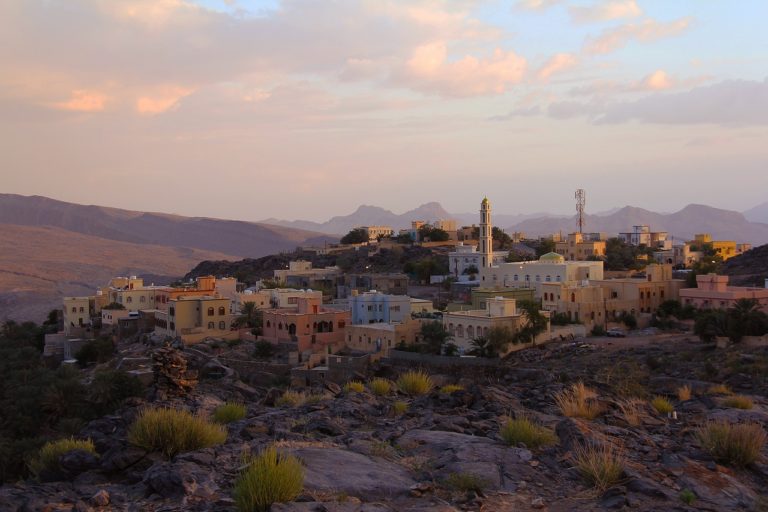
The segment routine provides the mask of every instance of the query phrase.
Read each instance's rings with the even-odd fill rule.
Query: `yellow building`
[[[364,230],[367,236],[369,241],[375,241],[382,237],[388,237],[392,236],[393,232],[393,228],[389,226],[364,226],[359,229]]]
[[[95,314],[94,307],[94,297],[65,297],[63,300],[63,317],[64,331],[66,335],[70,335],[73,328],[80,327],[87,327],[91,325],[91,317]]]
[[[209,337],[230,339],[237,338],[237,332],[231,330],[231,326],[234,316],[230,312],[230,299],[212,296],[180,296],[169,301],[167,312],[158,310],[155,316],[156,334],[173,338],[180,338],[186,343],[195,343]]]
[[[713,240],[711,235],[706,233],[701,234],[696,234],[690,245],[695,245],[700,252],[704,245],[710,245],[715,253],[716,254],[722,257],[723,261],[739,254],[744,251],[743,246],[739,252],[736,241],[723,241]]]
[[[582,233],[570,233],[565,241],[559,241],[555,243],[555,252],[563,256],[566,260],[577,261],[586,261],[590,259],[605,257],[606,251],[606,242],[603,240],[594,240],[584,236]]]
[[[410,345],[420,342],[419,336],[421,329],[421,321],[414,319],[408,319],[402,323],[384,323],[347,325],[345,332],[345,344],[348,348],[359,351],[371,353],[381,352],[385,355],[400,343]]]

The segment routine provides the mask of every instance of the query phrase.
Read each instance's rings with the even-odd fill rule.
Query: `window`
[[[169,311],[170,316],[174,316],[175,314],[175,308],[170,306]]]
[[[146,296],[140,296],[140,301],[141,303],[145,303],[146,301]]]
[[[220,315],[224,315],[226,314],[226,310],[225,307],[219,307],[218,310],[218,314]]]
[[[529,282],[530,280],[530,275],[525,275],[525,281]]]
[[[456,333],[457,337],[462,338],[464,337],[464,329],[463,325],[459,324],[457,327]]]
[[[175,331],[175,324],[174,322],[170,322],[170,329],[171,331]]]
[[[74,307],[73,305],[72,309],[72,313],[76,313],[77,311],[77,307]]]
[[[474,338],[474,329],[472,326],[468,326],[467,329],[467,337],[471,339]]]
[[[208,322],[207,326],[209,327],[207,328],[211,330],[214,329],[214,322]]]
[[[278,330],[282,330],[283,327],[281,322],[280,324],[279,322],[278,326]]]
[[[547,282],[551,282],[551,276],[549,275],[547,275],[545,281]]]
[[[576,298],[575,293],[572,293],[571,296],[571,302],[576,302]]]
[[[127,296],[127,301],[128,303],[132,303],[132,298],[130,295],[128,298]]]
[[[214,309],[213,307],[209,307],[207,310],[207,316],[214,316]]]
[[[80,307],[79,310],[80,313],[83,313],[84,311],[84,307]]]
[[[519,277],[516,273],[513,277],[514,282],[515,281],[518,281],[519,279]]]
[[[220,321],[219,324],[219,329],[221,330],[225,330],[226,328],[226,323],[224,321]]]

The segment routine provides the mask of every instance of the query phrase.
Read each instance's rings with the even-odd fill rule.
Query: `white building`
[[[488,199],[485,197],[481,203],[480,216],[480,237],[478,246],[466,245],[462,242],[457,245],[455,251],[449,253],[449,271],[455,277],[465,274],[469,269],[473,268],[477,271],[483,268],[489,267],[503,263],[508,255],[508,251],[502,251],[494,252],[493,247],[491,212],[491,206]]]
[[[603,261],[566,261],[562,255],[553,252],[544,255],[537,261],[504,263],[480,270],[480,279],[482,287],[521,288],[534,288],[536,297],[541,298],[541,284],[548,282],[574,283],[592,279],[603,280]]]

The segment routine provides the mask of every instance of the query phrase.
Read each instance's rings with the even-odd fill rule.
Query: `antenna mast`
[[[586,203],[585,190],[583,189],[578,189],[575,194],[576,204],[576,209],[578,217],[578,223],[579,233],[583,233],[584,215],[585,207]]]

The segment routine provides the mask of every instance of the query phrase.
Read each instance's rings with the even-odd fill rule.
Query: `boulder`
[[[149,489],[166,498],[176,498],[184,496],[192,496],[206,498],[211,498],[219,489],[213,479],[212,470],[187,461],[179,461],[177,462],[160,462],[156,463],[146,471],[143,482]]]

